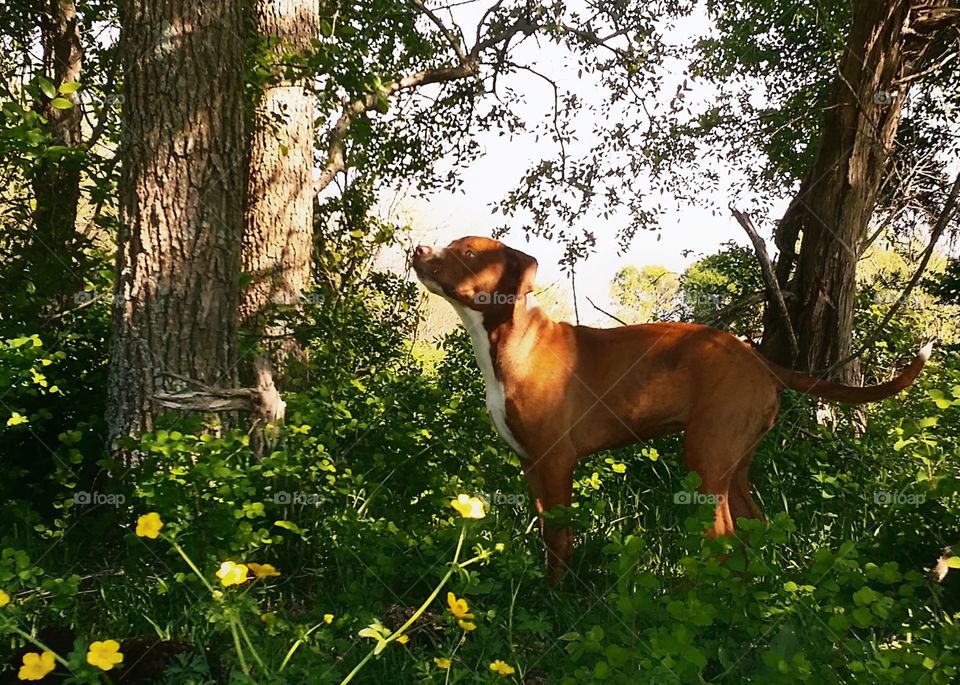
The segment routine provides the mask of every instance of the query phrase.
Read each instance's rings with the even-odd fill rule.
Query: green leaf
[[[274,521],[274,525],[291,531],[299,534],[303,534],[303,530],[298,526],[292,522],[287,520],[278,520]]]
[[[955,569],[960,569],[960,556],[952,556],[947,559],[947,567]]]
[[[24,424],[28,422],[28,419],[22,415],[14,411],[12,415],[8,420],[6,424],[8,426],[14,426]]]
[[[55,108],[61,110],[71,109],[74,105],[71,101],[66,99],[62,97],[56,97],[51,101],[51,105]]]
[[[37,76],[37,82],[43,94],[50,98],[54,98],[56,95],[56,88],[52,82],[43,76]]]
[[[66,82],[61,84],[58,89],[59,93],[63,95],[71,94],[77,91],[80,87],[81,83],[73,81],[75,82]]]

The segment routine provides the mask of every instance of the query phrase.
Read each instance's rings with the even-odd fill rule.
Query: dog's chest
[[[497,377],[494,369],[487,332],[484,327],[482,314],[468,308],[455,304],[455,308],[471,337],[475,356],[484,379],[486,395],[486,404],[492,421],[497,431],[510,446],[515,451],[523,458],[527,455],[507,424],[504,387],[502,383]]]

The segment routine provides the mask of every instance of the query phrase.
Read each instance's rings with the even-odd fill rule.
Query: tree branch
[[[409,1],[434,23],[448,42],[462,64],[468,59],[461,41],[456,38],[450,30],[434,12],[424,4],[423,0],[411,0]]]
[[[750,238],[760,265],[763,278],[769,295],[783,323],[788,336],[792,359],[796,359],[799,353],[799,349],[796,336],[784,298],[775,274],[773,265],[766,250],[764,242],[757,232],[749,216],[730,205],[729,209]]]
[[[314,192],[318,194],[324,190],[338,174],[346,170],[346,139],[353,121],[362,114],[376,109],[384,99],[403,91],[415,89],[426,85],[450,82],[478,76],[480,71],[480,56],[484,51],[501,44],[508,45],[511,39],[518,34],[530,35],[539,27],[526,19],[519,19],[513,25],[502,31],[477,42],[469,52],[460,57],[462,51],[458,49],[458,65],[424,70],[402,78],[381,88],[378,92],[369,93],[359,98],[344,103],[341,115],[329,132],[329,144],[326,164],[314,186]]]
[[[593,302],[593,300],[588,296],[586,296],[587,301],[598,311],[603,314],[613,319],[622,325],[629,325],[628,323],[619,318],[613,314],[601,308]]]

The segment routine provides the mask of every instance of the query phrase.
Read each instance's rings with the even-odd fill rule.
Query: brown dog
[[[466,236],[439,250],[420,245],[413,253],[413,266],[425,288],[447,299],[457,311],[470,334],[485,384],[488,410],[498,432],[520,456],[538,513],[571,503],[574,468],[579,459],[592,453],[684,430],[684,465],[701,475],[701,491],[716,496],[714,535],[732,534],[737,517],[762,517],[750,493],[749,468],[756,445],[777,419],[780,392],[787,387],[830,400],[859,403],[883,399],[911,385],[933,348],[928,344],[899,376],[878,386],[856,388],[816,379],[773,364],[733,335],[699,324],[661,323],[600,329],[554,322],[531,299],[537,264],[535,258],[490,239]],[[542,523],[550,582],[558,581],[572,552],[571,529]]]

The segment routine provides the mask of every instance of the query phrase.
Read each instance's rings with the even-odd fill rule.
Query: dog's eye
[[[474,259],[476,256],[475,252],[471,250],[467,250],[465,254],[467,258]]]

